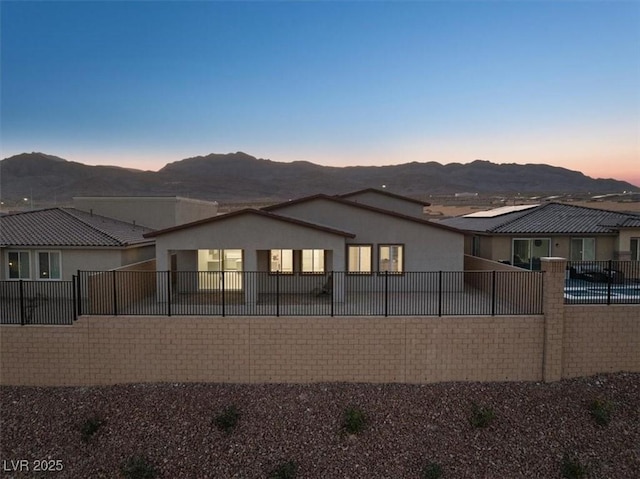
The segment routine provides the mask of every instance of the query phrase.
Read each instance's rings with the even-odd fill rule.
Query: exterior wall
[[[8,275],[6,260],[6,252],[11,251],[30,251],[30,280],[37,280],[37,274],[36,255],[38,251],[57,251],[61,253],[61,266],[62,280],[71,281],[72,277],[78,270],[101,271],[115,268],[122,265],[121,250],[117,249],[85,249],[83,250],[71,249],[54,248],[8,248],[4,250],[2,254],[3,258],[2,270],[0,274],[0,278],[7,279]]]
[[[511,260],[512,244],[512,240],[516,238],[549,238],[551,241],[551,255],[557,257],[570,258],[571,246],[571,238],[595,238],[596,242],[596,260],[604,260],[615,259],[617,239],[612,236],[590,235],[561,236],[543,235],[533,235],[523,234],[518,236],[502,236],[482,237],[480,255],[485,258],[497,261]]]
[[[344,381],[425,383],[444,381],[553,381],[563,378],[617,371],[640,372],[640,307],[635,305],[588,306],[563,304],[563,287],[566,262],[558,258],[544,258],[542,264],[546,280],[544,316],[384,317],[146,317],[82,317],[71,326],[33,326],[0,325],[0,384],[49,386],[110,384],[133,382],[225,382],[240,383]]]
[[[401,382],[418,383],[475,380],[493,381],[512,380],[540,380],[543,321],[540,316],[527,317],[367,318],[259,318],[241,317],[225,318],[187,317],[82,317],[71,327],[49,326],[0,326],[0,356],[2,385],[85,385],[136,382],[225,382],[241,383],[350,381],[357,382]]]
[[[612,305],[608,306],[594,305],[574,305],[565,308],[564,319],[563,352],[563,363],[562,376],[566,378],[590,375],[603,372],[630,371],[640,371],[640,307],[636,305]]]
[[[131,223],[145,226],[154,229],[162,229],[217,215],[218,203],[177,197],[75,197],[73,206],[81,210]]]
[[[405,251],[404,265],[405,271],[461,271],[463,267],[462,252],[464,248],[464,234],[399,218],[393,216],[357,208],[323,199],[319,199],[277,209],[276,213],[354,233],[356,237],[346,241],[351,244],[374,244],[373,264],[378,265],[377,244],[403,244]],[[346,269],[346,263],[342,263],[338,269]]]
[[[344,198],[349,201],[365,204],[371,206],[396,212],[424,219],[424,206],[418,203],[397,198],[374,192],[375,191],[364,191],[357,194],[350,195]]]
[[[203,224],[156,237],[156,247],[159,271],[169,269],[159,261],[167,256],[167,252],[204,249],[242,249],[244,253],[244,271],[257,271],[257,251],[282,248],[289,249],[324,249],[333,251],[334,264],[331,269],[340,269],[344,266],[345,241],[343,236],[256,215],[248,214],[211,224]]]

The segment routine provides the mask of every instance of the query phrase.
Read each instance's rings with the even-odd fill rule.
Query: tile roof
[[[365,193],[373,193],[413,203],[418,204],[422,206],[430,206],[431,203],[419,200],[401,195],[397,194],[391,192],[386,190],[382,190],[375,188],[367,188],[343,194],[335,195],[340,198],[349,199],[354,196],[358,196]]]
[[[548,203],[534,208],[493,217],[483,218],[472,218],[460,217],[443,220],[444,224],[469,231],[503,234],[611,234],[616,232],[621,226],[630,227],[640,226],[640,215],[612,211],[558,203]]]
[[[51,208],[11,214],[0,217],[0,246],[39,246],[62,247],[66,246],[81,247],[122,247],[151,242],[142,235],[151,231],[151,229],[70,208]]]

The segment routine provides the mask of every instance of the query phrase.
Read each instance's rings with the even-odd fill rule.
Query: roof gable
[[[337,197],[349,200],[354,197],[359,196],[365,194],[375,194],[392,198],[410,203],[417,204],[421,206],[430,206],[431,203],[419,200],[390,192],[385,190],[381,190],[374,188],[368,188],[346,193],[341,195],[337,195]]]
[[[266,211],[251,208],[248,208],[184,224],[161,230],[150,232],[145,235],[147,238],[160,236],[174,232],[184,230],[198,226],[223,222],[230,219],[248,215],[258,215],[274,221],[284,222],[307,228],[314,229],[336,235],[352,238],[356,236],[352,233],[341,230],[280,215]]]
[[[293,205],[298,205],[314,201],[325,201],[347,206],[353,208],[364,210],[408,221],[457,233],[463,233],[459,229],[446,225],[422,219],[412,216],[368,205],[363,203],[359,203],[341,198],[336,196],[331,196],[323,194],[318,194],[284,202],[262,208],[262,210],[270,212],[275,211],[281,211]]]

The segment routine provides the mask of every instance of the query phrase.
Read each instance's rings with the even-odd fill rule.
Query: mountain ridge
[[[108,165],[93,166],[43,153],[32,152],[15,155],[0,161],[0,192],[3,200],[20,202],[25,196],[41,202],[54,197],[58,201],[70,201],[73,196],[108,196],[112,195],[177,196],[223,201],[280,200],[317,193],[338,194],[371,187],[380,188],[383,184],[389,191],[416,197],[467,192],[482,194],[543,194],[576,193],[605,194],[639,189],[634,185],[620,180],[591,178],[578,171],[544,164],[498,164],[485,160],[476,160],[466,164],[458,163],[442,164],[432,161],[422,163],[415,161],[398,165],[337,167],[319,165],[307,161],[281,162],[268,159],[260,159],[243,152],[227,153],[215,153],[187,158],[168,163],[158,171],[148,171]]]

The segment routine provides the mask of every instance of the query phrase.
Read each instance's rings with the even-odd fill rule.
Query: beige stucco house
[[[472,255],[513,264],[528,269],[540,269],[540,257],[550,256],[567,258],[572,261],[640,260],[640,215],[557,203],[547,203],[539,205],[525,205],[504,207],[443,220],[437,223],[454,227],[465,231],[465,252]]]
[[[155,258],[154,240],[142,237],[151,229],[70,208],[49,208],[0,216],[0,280],[35,280],[42,281],[71,280],[78,270],[91,271],[103,271]]]
[[[307,291],[318,287],[334,272],[344,272],[347,278],[386,273],[399,277],[411,272],[434,271],[462,271],[464,235],[454,228],[437,224],[409,215],[334,196],[316,195],[259,209],[246,209],[150,233],[144,236],[156,240],[156,262],[158,271],[180,271],[225,272],[225,289],[234,288],[244,291],[248,302],[255,302],[257,295],[274,286],[268,275],[284,275],[284,280],[296,277],[296,287]],[[188,282],[177,280],[178,292],[221,288],[219,275],[192,277]],[[350,284],[346,279],[336,291],[336,300]],[[157,291],[165,291],[166,287],[160,284]]]

